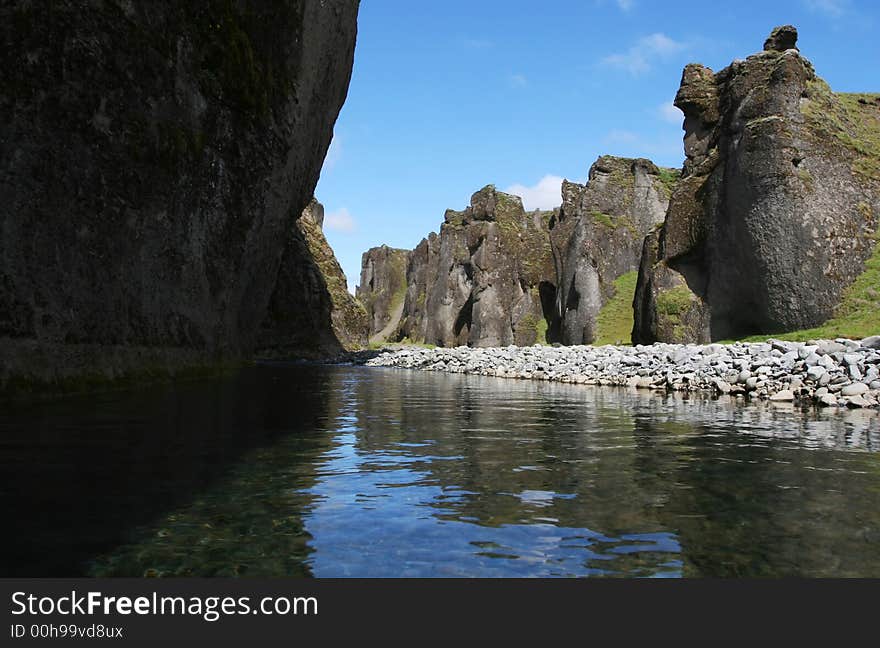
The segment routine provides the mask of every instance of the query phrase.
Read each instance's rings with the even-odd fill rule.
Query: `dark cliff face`
[[[639,265],[643,240],[652,229],[663,221],[671,190],[680,174],[670,169],[660,169],[647,159],[632,159],[603,156],[592,165],[586,186],[564,181],[562,188],[562,204],[558,217],[552,221],[550,234],[556,273],[556,305],[547,341],[569,344],[591,344],[597,338],[597,319],[601,309],[615,293],[614,280],[627,273],[635,271]]]
[[[308,0],[262,3],[244,0],[210,0],[200,3],[62,2],[6,2],[0,10],[0,30],[5,46],[0,54],[0,355],[6,378],[23,374],[35,380],[54,380],[81,372],[135,373],[149,363],[174,364],[239,358],[251,352],[265,317],[283,254],[295,266],[300,260],[285,244],[297,218],[311,197],[351,75],[358,0]],[[36,355],[45,358],[44,367],[30,361]]]
[[[534,344],[545,339],[546,323],[554,298],[552,257],[549,244],[548,223],[554,212],[525,212],[520,198],[499,192],[491,184],[473,195],[470,206],[461,212],[448,210],[439,235],[432,234],[413,251],[407,271],[407,291],[400,335],[413,341],[446,346],[467,345],[481,347]]]
[[[297,357],[327,358],[362,347],[367,343],[368,326],[366,313],[360,303],[348,291],[346,278],[339,263],[323,234],[324,207],[313,199],[288,233],[280,267],[266,317],[263,322],[257,344],[258,355],[262,357]]]
[[[753,334],[795,330],[817,326],[831,317],[844,289],[861,273],[874,245],[879,212],[880,160],[868,141],[878,141],[880,110],[876,102],[854,95],[836,95],[815,75],[812,65],[795,49],[796,29],[787,27],[775,29],[762,52],[732,64],[717,74],[700,65],[687,66],[675,103],[685,113],[685,161],[682,183],[675,189],[662,231],[646,238],[635,303],[634,341],[707,341]]]
[[[357,297],[367,312],[370,342],[383,342],[396,337],[403,312],[407,286],[406,272],[411,252],[382,245],[371,249],[363,254],[362,259],[360,282],[356,292]]]

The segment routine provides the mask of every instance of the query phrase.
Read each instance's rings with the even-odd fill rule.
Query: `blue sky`
[[[628,0],[435,0],[361,0],[353,78],[316,191],[326,210],[325,232],[353,288],[359,278],[361,253],[380,244],[411,249],[431,231],[438,231],[446,208],[465,208],[472,193],[489,183],[523,196],[527,208],[557,206],[560,178],[584,181],[591,163],[601,154],[647,157],[664,166],[681,166],[681,115],[671,105],[685,64],[698,61],[717,70],[760,49],[772,26],[789,23],[799,27],[799,47],[836,91],[880,92],[880,51],[874,30],[880,25],[880,4],[872,0],[810,0],[711,2]]]

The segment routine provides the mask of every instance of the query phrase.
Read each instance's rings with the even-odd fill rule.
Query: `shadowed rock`
[[[324,207],[313,198],[288,234],[284,253],[266,318],[261,328],[258,343],[258,354],[263,357],[330,357],[364,346],[367,342],[368,323],[364,308],[348,291],[346,278],[322,231]]]
[[[266,3],[244,1],[88,3],[63,1],[4,3],[0,11],[0,75],[0,367],[0,383],[59,383],[86,375],[103,379],[158,373],[248,357],[266,317],[282,262],[307,269],[313,261],[287,246],[296,221],[311,197],[350,78],[356,31],[357,0],[312,0]]]
[[[798,36],[797,29],[791,25],[775,27],[764,44],[764,51],[776,51],[783,52],[789,49],[797,49],[796,44]]]

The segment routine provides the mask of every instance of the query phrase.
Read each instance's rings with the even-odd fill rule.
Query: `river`
[[[743,406],[709,398],[610,388],[365,367],[276,364],[249,368],[225,377],[7,407],[0,414],[0,508],[6,517],[0,542],[1,576],[234,576],[397,577],[635,576],[640,577],[880,576],[880,419],[876,412],[800,409],[789,404],[759,403]]]

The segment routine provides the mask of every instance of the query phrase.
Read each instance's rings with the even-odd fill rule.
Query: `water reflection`
[[[122,520],[112,542],[86,562],[89,574],[110,575],[519,576],[880,576],[880,453],[880,420],[875,413],[805,411],[767,404],[743,407],[716,400],[567,385],[390,370],[301,367],[262,367],[245,373],[249,390],[228,383],[222,392],[225,417],[197,415],[192,422],[207,428],[192,442],[196,447],[216,437],[217,425],[251,441],[213,462],[218,475],[207,483],[185,485],[176,502],[146,520]]]

